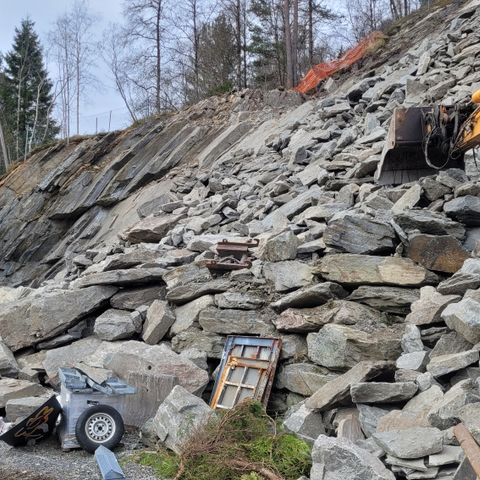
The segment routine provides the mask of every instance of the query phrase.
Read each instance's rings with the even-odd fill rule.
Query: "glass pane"
[[[247,385],[257,386],[260,376],[260,370],[254,369],[252,368],[248,368],[246,377],[243,383]]]

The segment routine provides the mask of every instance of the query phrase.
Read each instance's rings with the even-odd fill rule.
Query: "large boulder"
[[[442,318],[450,329],[454,330],[465,338],[470,343],[475,344],[480,341],[480,318],[478,314],[480,307],[480,303],[471,298],[465,298],[457,303],[452,303],[445,308],[441,315]]]
[[[394,369],[394,364],[390,362],[380,361],[360,361],[355,366],[345,373],[327,383],[306,400],[305,404],[307,408],[320,411],[328,410],[349,398],[351,385],[357,383],[371,380],[380,375],[390,372]]]
[[[418,387],[414,382],[397,382],[393,383],[383,382],[363,382],[361,383],[353,384],[350,389],[350,394],[354,403],[393,403],[408,400],[416,394]]]
[[[306,286],[313,282],[313,272],[311,266],[298,261],[283,261],[281,262],[268,262],[264,264],[263,271],[265,278],[273,284],[276,291],[282,292]]]
[[[442,322],[441,314],[448,305],[461,299],[456,295],[443,295],[439,293],[432,286],[426,286],[420,289],[420,299],[411,304],[411,313],[407,314],[406,321],[416,325],[428,325],[434,323]]]
[[[398,257],[388,257],[372,256],[352,254],[333,254],[325,256],[321,259],[316,267],[315,272],[319,274],[327,280],[347,285],[387,285],[407,287],[417,287],[429,284],[434,284],[438,283],[438,277],[434,274],[423,267],[416,264],[410,259]]]
[[[123,310],[134,310],[143,305],[150,305],[154,300],[161,299],[165,299],[166,290],[165,286],[146,286],[148,287],[126,288],[118,292],[110,299],[110,303],[113,308]]]
[[[394,218],[396,223],[408,234],[418,232],[433,235],[452,235],[456,238],[461,240],[465,235],[465,227],[460,223],[453,221],[450,219],[439,213],[427,210],[408,210],[398,214]]]
[[[173,335],[176,335],[194,325],[198,320],[200,312],[209,307],[214,305],[214,297],[211,295],[205,295],[183,305],[179,306],[175,309],[175,320],[169,332]]]
[[[268,335],[274,333],[274,328],[272,322],[274,316],[273,312],[268,310],[260,312],[256,311],[227,309],[220,309],[213,307],[208,307],[200,312],[199,317],[199,323],[204,331],[220,334],[253,334]]]
[[[373,328],[367,332],[345,325],[327,324],[317,333],[310,333],[307,338],[309,358],[315,363],[328,368],[343,370],[350,368],[365,360],[396,360],[401,352],[401,340],[403,329],[399,326]]]
[[[264,261],[275,262],[295,259],[297,255],[297,250],[299,242],[295,234],[290,230],[283,232],[274,234],[270,236],[261,243],[258,252],[257,257]]]
[[[129,286],[153,283],[157,283],[162,280],[162,278],[166,270],[158,267],[144,268],[136,268],[126,269],[86,274],[71,283],[72,287],[81,289],[89,286],[102,285]]]
[[[195,430],[199,428],[207,422],[213,414],[213,410],[200,398],[194,395],[181,386],[177,384],[160,406],[153,420],[153,427],[159,438],[161,443],[178,454],[180,454],[184,443],[190,436],[195,435]]]
[[[352,292],[348,299],[354,302],[362,303],[379,310],[395,314],[407,314],[410,310],[411,304],[419,299],[419,290],[415,289],[381,286],[361,286]]]
[[[419,427],[402,430],[387,432],[378,432],[373,434],[374,441],[386,452],[390,455],[404,459],[414,459],[423,457],[427,455],[438,453],[443,450],[443,434],[438,428]]]
[[[350,212],[346,212],[335,215],[329,223],[324,233],[323,238],[326,245],[344,252],[359,254],[380,254],[389,253],[394,250],[396,236],[392,227],[387,223],[372,218],[364,214]]]
[[[11,377],[16,378],[19,372],[19,367],[15,358],[11,351],[4,343],[0,337],[0,377]]]
[[[445,213],[450,217],[468,226],[476,226],[480,225],[480,198],[471,195],[467,195],[462,197],[458,197],[445,203],[444,208]]]
[[[201,394],[209,380],[208,373],[198,367],[190,360],[177,354],[165,345],[148,345],[144,343],[136,341],[128,341],[122,344],[122,347],[110,355],[105,359],[104,366],[112,371],[120,377],[125,378],[127,374],[131,372],[142,373],[153,375],[170,375],[176,377],[179,384],[190,392],[196,394]]]
[[[120,236],[121,238],[132,243],[149,242],[158,242],[164,238],[170,229],[174,227],[183,217],[182,215],[170,215],[166,214],[158,216],[151,214],[125,231]]]
[[[116,293],[117,289],[112,287],[105,287],[95,286],[79,290],[59,290],[51,292],[44,292],[11,302],[0,305],[0,336],[8,347],[14,352],[20,349],[34,345],[40,342],[54,337],[62,333],[85,317],[106,304],[112,295]]]
[[[276,386],[280,389],[286,389],[292,392],[305,396],[310,396],[320,388],[330,381],[337,377],[338,375],[326,369],[310,363],[293,363],[282,366],[279,370],[276,376]]]
[[[427,371],[431,373],[435,377],[439,377],[465,368],[473,364],[478,364],[479,358],[479,354],[478,350],[469,350],[467,351],[458,353],[436,356],[432,358],[427,366]]]
[[[154,345],[158,343],[167,333],[175,320],[175,315],[167,302],[160,300],[155,300],[147,310],[145,323],[143,324],[142,338],[147,344]]]
[[[140,331],[141,327],[141,321],[140,316],[138,313],[114,309],[109,309],[100,315],[95,321],[94,332],[101,340],[112,341],[131,338],[136,333]]]
[[[283,424],[286,431],[293,433],[304,440],[310,443],[313,443],[319,435],[325,433],[325,428],[322,417],[322,414],[311,409],[305,406],[304,401],[294,406],[287,411]]]
[[[454,273],[460,269],[466,259],[470,257],[469,253],[454,236],[447,235],[439,236],[423,234],[418,234],[410,236],[407,251],[407,256],[427,269],[449,273]]]
[[[271,303],[271,307],[278,311],[284,310],[288,308],[309,308],[322,305],[329,300],[337,298],[344,298],[349,294],[339,285],[332,282],[324,282],[301,288],[285,295],[275,302]]]
[[[312,452],[312,467],[310,475],[310,480],[395,480],[394,474],[386,468],[380,460],[371,453],[357,446],[346,438],[338,439],[320,435],[315,441]]]
[[[13,399],[31,396],[39,396],[47,393],[48,391],[38,383],[34,383],[29,381],[9,378],[0,378],[0,409],[5,408],[8,401]]]

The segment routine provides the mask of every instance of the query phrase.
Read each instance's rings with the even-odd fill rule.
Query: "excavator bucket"
[[[424,107],[396,108],[393,115],[379,165],[375,174],[375,181],[381,185],[397,185],[417,180],[422,177],[434,174],[437,170],[429,166],[426,162],[423,143],[426,133],[424,118],[425,114],[433,112],[434,107]],[[463,168],[463,157],[456,160],[449,160],[447,168]]]

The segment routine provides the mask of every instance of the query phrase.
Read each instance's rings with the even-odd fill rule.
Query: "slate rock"
[[[439,213],[426,210],[408,210],[394,216],[395,221],[407,234],[417,232],[433,235],[451,235],[460,240],[464,238],[465,234],[465,228],[461,223],[454,221]]]
[[[458,197],[445,203],[444,208],[445,213],[450,217],[468,226],[480,226],[480,198],[471,195],[467,195],[462,197]]]
[[[434,356],[427,365],[427,371],[431,373],[435,377],[439,377],[465,368],[474,363],[478,363],[479,359],[479,354],[478,350],[469,350],[469,351],[445,355]]]
[[[347,372],[332,380],[322,387],[304,402],[306,407],[314,410],[323,411],[330,409],[349,398],[350,388],[352,384],[368,381],[373,379],[378,376],[392,371],[393,367],[393,363],[382,361],[360,361]]]
[[[205,295],[227,292],[231,288],[231,284],[229,280],[221,278],[218,278],[204,283],[191,282],[184,285],[178,285],[170,289],[167,293],[166,298],[172,303],[176,305],[182,305]]]
[[[409,259],[396,257],[385,257],[350,254],[331,254],[324,257],[320,260],[315,268],[315,273],[317,273],[327,280],[347,285],[388,285],[410,287],[417,287],[438,282],[438,278],[435,274],[416,264]]]
[[[141,329],[141,322],[136,321],[136,316],[130,312],[122,310],[110,309],[103,313],[95,320],[94,333],[102,340],[112,341],[130,338]]]
[[[429,359],[428,352],[424,351],[416,351],[418,352],[405,353],[400,356],[396,361],[396,365],[398,369],[414,370],[417,371],[422,372],[424,371]]]
[[[422,352],[424,350],[424,346],[421,337],[421,333],[418,327],[414,325],[410,324],[405,324],[405,332],[402,337],[401,342],[402,349],[404,353]]]
[[[71,286],[75,288],[82,289],[90,286],[101,285],[128,286],[147,284],[154,283],[158,284],[161,280],[166,270],[163,268],[153,267],[151,268],[135,268],[109,271],[105,272],[93,273],[83,276],[72,282]]]
[[[282,311],[288,308],[309,308],[322,305],[329,300],[337,298],[345,298],[349,293],[339,285],[332,282],[324,282],[301,288],[283,296],[278,300],[270,304],[272,308],[278,311]]]
[[[224,309],[220,309],[213,307],[208,307],[199,313],[199,323],[204,331],[220,334],[254,334],[267,335],[274,333],[274,328],[271,321],[273,312],[266,311],[262,312],[244,310]]]
[[[199,368],[191,361],[173,352],[170,348],[165,345],[148,345],[142,342],[130,340],[122,344],[121,348],[105,358],[104,367],[110,369],[117,375],[122,378],[126,378],[129,373],[143,373],[151,375],[167,375],[176,377],[178,384],[193,394],[201,394],[209,380],[207,372]]]
[[[147,310],[145,323],[143,324],[142,338],[144,342],[150,345],[155,345],[161,341],[175,322],[175,315],[167,302],[160,300],[155,300]]]
[[[427,269],[449,273],[454,273],[460,269],[466,259],[471,255],[464,249],[459,241],[455,237],[447,235],[440,236],[423,234],[418,234],[410,237],[407,250],[407,256]]]
[[[166,290],[165,286],[151,286],[149,287],[142,287],[130,289],[131,288],[126,288],[119,291],[110,299],[110,304],[113,308],[123,310],[134,310],[143,305],[150,305],[155,300],[165,300]]]
[[[393,480],[396,478],[391,471],[387,470],[381,461],[376,457],[367,451],[357,446],[349,440],[332,438],[321,434],[315,441],[312,452],[312,468],[310,474],[310,480],[343,480],[347,478],[350,480]]]
[[[80,290],[58,290],[50,292],[44,292],[8,303],[0,304],[0,336],[5,344],[14,352],[22,348],[28,347],[56,336],[77,323],[82,319],[108,303],[109,298],[118,290],[113,287],[91,287]]]
[[[433,358],[440,355],[446,355],[464,352],[472,349],[473,345],[456,332],[448,332],[450,333],[443,334],[440,338],[436,343],[434,347],[429,354],[430,358]]]
[[[276,262],[295,259],[297,255],[297,250],[299,242],[295,234],[290,230],[280,233],[274,234],[262,242],[261,243],[258,249],[257,258],[269,262]]]
[[[408,400],[416,394],[418,387],[414,382],[397,382],[393,383],[381,382],[363,382],[361,383],[353,384],[350,389],[350,393],[353,403],[394,403]]]
[[[478,314],[480,306],[480,303],[470,298],[464,298],[460,302],[451,304],[446,307],[441,316],[449,328],[455,331],[464,337],[469,342],[473,344],[480,342],[480,318]]]
[[[308,363],[293,363],[282,366],[278,371],[276,375],[276,387],[280,389],[286,389],[304,396],[310,396],[329,381],[337,377],[338,375],[324,368]]]
[[[225,337],[214,333],[204,331],[195,327],[191,327],[186,330],[182,331],[174,336],[171,342],[173,351],[180,353],[183,351],[191,349],[195,349],[206,352],[209,359],[215,359],[217,360],[221,358],[225,341]]]
[[[263,272],[266,279],[273,284],[276,291],[281,292],[303,287],[312,283],[313,281],[313,274],[311,266],[298,261],[283,261],[281,262],[269,262],[264,264],[263,268]]]
[[[383,254],[393,252],[396,242],[395,240],[396,236],[394,230],[390,225],[372,218],[363,214],[345,212],[334,216],[329,222],[323,236],[323,239],[326,245],[344,252],[359,254]]]
[[[325,428],[321,414],[310,409],[305,406],[304,402],[301,403],[290,408],[285,415],[283,423],[285,430],[296,435],[305,441],[311,444],[318,438],[318,436],[325,433]]]
[[[360,286],[351,293],[347,300],[361,303],[382,311],[395,314],[405,314],[409,313],[411,304],[419,299],[419,290],[403,288],[380,286]]]
[[[316,364],[329,368],[342,370],[355,366],[358,362],[366,360],[396,360],[401,353],[401,328],[391,327],[378,327],[367,332],[345,325],[327,324],[317,333],[311,333],[307,335],[308,357]]]
[[[413,428],[399,431],[385,432],[378,432],[372,435],[375,441],[384,451],[393,456],[404,459],[414,459],[423,457],[427,455],[439,453],[443,448],[443,436],[441,431],[436,428],[426,428]]]
[[[442,322],[442,313],[447,306],[452,303],[460,300],[460,297],[456,295],[443,295],[430,286],[425,286],[420,289],[420,299],[411,304],[411,313],[406,318],[406,322],[408,322],[419,326]]]
[[[175,453],[180,454],[182,445],[196,429],[208,422],[214,411],[200,398],[194,395],[181,386],[177,384],[160,406],[153,420],[154,428],[159,438],[160,442]]]
[[[177,286],[187,284],[193,282],[207,282],[213,279],[209,270],[204,265],[197,263],[192,263],[185,265],[179,266],[170,270],[164,274],[162,278],[169,290]]]
[[[364,404],[356,404],[359,414],[359,420],[361,424],[362,429],[366,436],[369,437],[376,432],[378,423],[380,419],[384,416],[389,413],[390,409]]]
[[[17,362],[12,352],[11,351],[0,338],[0,377],[8,377],[17,378],[19,371],[19,367]]]
[[[44,404],[50,397],[54,395],[54,390],[49,392],[47,390],[40,396],[31,396],[12,399],[7,401],[5,409],[6,411],[6,420],[9,422],[16,422],[27,417]]]
[[[14,399],[32,396],[39,396],[48,392],[46,388],[43,387],[39,384],[24,380],[8,378],[0,378],[0,408],[5,409],[7,402]]]
[[[256,310],[262,307],[265,302],[264,298],[257,295],[251,293],[237,292],[227,292],[215,295],[214,300],[217,307],[224,309],[233,309],[252,310]]]
[[[200,312],[210,306],[214,306],[214,297],[211,295],[205,295],[183,305],[175,307],[175,320],[170,330],[170,334],[173,336],[189,328],[199,321],[198,319]]]
[[[131,242],[129,243],[151,242],[156,243],[163,239],[167,234],[183,217],[183,215],[172,215],[164,214],[159,216],[149,215],[119,235],[122,239]]]

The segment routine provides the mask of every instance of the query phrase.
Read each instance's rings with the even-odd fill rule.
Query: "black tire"
[[[99,446],[103,446],[109,449],[112,449],[119,444],[124,434],[124,422],[119,412],[114,408],[108,405],[99,404],[88,408],[80,415],[76,424],[75,430],[77,441],[83,449],[90,453],[94,453]]]

